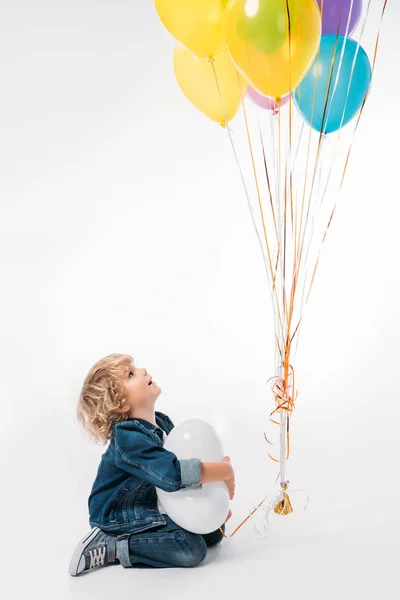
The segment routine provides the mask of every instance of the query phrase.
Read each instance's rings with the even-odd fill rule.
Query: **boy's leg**
[[[120,537],[117,543],[118,558],[123,566],[135,566],[135,564],[144,564],[149,566],[161,568],[174,567],[194,567],[205,559],[207,552],[207,546],[202,536],[188,531],[180,527],[166,515],[167,524],[139,533],[132,533]]]
[[[131,533],[119,535],[109,535],[98,528],[94,528],[78,543],[71,560],[69,571],[72,576],[109,564],[120,564],[124,567],[130,567],[136,564],[143,564],[155,567],[194,567],[205,559],[208,547],[220,542],[223,537],[219,530],[203,535],[190,532],[180,527],[165,514],[167,524],[139,533]],[[225,531],[225,524],[220,527]]]
[[[221,542],[224,536],[222,534],[218,528],[216,531],[206,534],[202,534],[203,539],[206,543],[207,547],[209,547]],[[221,524],[221,529],[225,532],[225,522],[222,526]]]

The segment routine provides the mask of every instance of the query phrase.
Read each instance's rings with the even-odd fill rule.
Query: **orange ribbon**
[[[274,395],[276,408],[270,413],[270,420],[271,422],[279,425],[279,423],[271,418],[273,414],[279,410],[284,410],[288,412],[288,417],[295,408],[295,400],[297,399],[298,391],[293,398],[293,394],[288,394],[289,389],[295,390],[294,384],[295,382],[293,366],[289,365],[290,370],[289,377],[292,376],[293,386],[287,386],[287,384],[280,376],[274,376],[267,380],[267,384],[272,380],[271,389]],[[232,537],[242,526],[258,509],[262,505],[269,494],[268,493],[257,506],[239,525],[228,537],[220,527],[219,530],[225,538]],[[289,433],[289,418],[288,418],[287,433],[287,452],[286,461],[289,457],[290,442]],[[281,462],[268,453],[268,456],[275,462]],[[264,439],[271,445],[275,445],[269,441],[264,432]],[[280,471],[275,481],[275,483],[279,477]]]

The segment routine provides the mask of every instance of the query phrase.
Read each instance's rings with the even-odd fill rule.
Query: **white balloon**
[[[201,484],[203,489],[181,490],[174,492],[168,492],[156,487],[158,497],[170,518],[181,527],[193,533],[206,534],[215,531],[225,522],[229,509],[229,491],[224,481]],[[201,419],[189,419],[174,427],[164,443],[164,447],[175,454],[178,459],[198,458],[203,462],[218,462],[224,458],[222,444],[214,428],[208,423]]]

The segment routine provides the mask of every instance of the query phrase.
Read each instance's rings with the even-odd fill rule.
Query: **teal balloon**
[[[337,130],[351,120],[359,111],[367,94],[371,79],[372,72],[370,62],[364,49],[352,39],[339,35],[326,35],[321,38],[320,51],[306,75],[298,87],[293,92],[294,101],[305,120],[317,131],[328,134]],[[335,90],[335,84],[338,71],[339,75]],[[344,50],[341,65],[340,64],[343,46]],[[332,76],[330,75],[333,62]],[[352,72],[355,55],[354,69]]]

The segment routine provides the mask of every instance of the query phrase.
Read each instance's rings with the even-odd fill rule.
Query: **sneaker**
[[[115,558],[116,538],[108,535],[99,528],[95,527],[79,542],[73,554],[69,568],[69,575],[76,576],[83,572],[92,570],[99,567],[105,566],[108,564],[119,564],[119,560]]]

